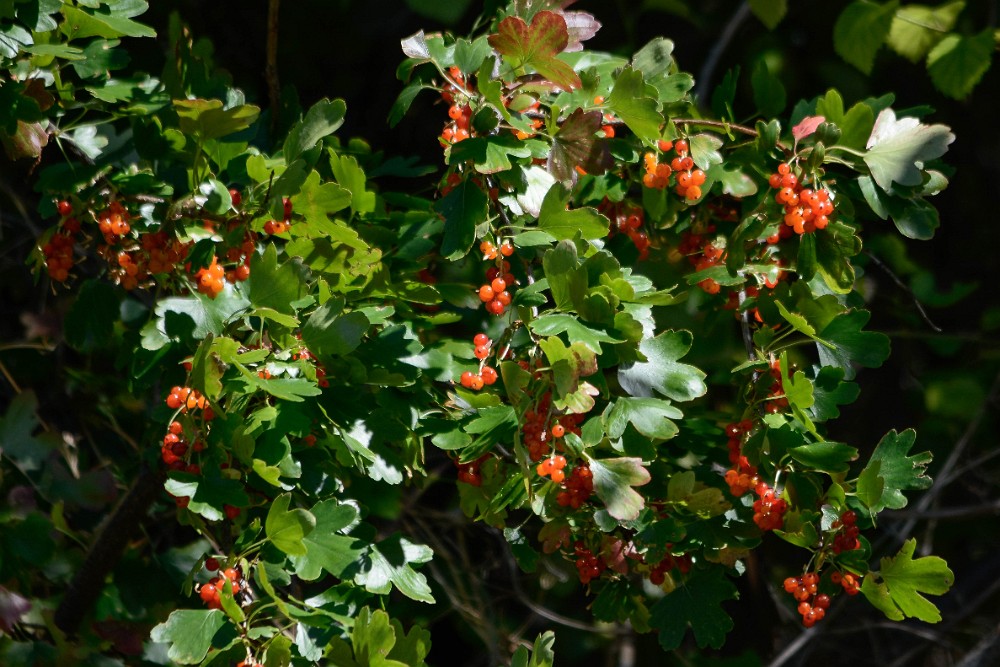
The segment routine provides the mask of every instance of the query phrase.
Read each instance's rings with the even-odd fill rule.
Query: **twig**
[[[267,22],[266,57],[265,76],[268,88],[271,113],[271,130],[275,129],[279,115],[280,86],[277,63],[279,16],[280,0],[269,0]]]
[[[720,35],[715,41],[698,74],[695,95],[698,100],[705,100],[716,68],[722,55],[735,36],[738,29],[750,14],[750,6],[748,1],[744,0],[730,18]]]
[[[102,527],[83,562],[77,570],[54,614],[55,625],[70,636],[75,634],[85,616],[89,613],[104,586],[106,578],[118,562],[127,544],[135,532],[162,488],[163,474],[144,467],[131,488]]]
[[[995,377],[989,392],[980,405],[976,413],[952,449],[946,461],[938,473],[937,483],[923,495],[914,507],[914,516],[901,526],[896,535],[898,541],[910,534],[922,515],[937,498],[944,488],[957,478],[952,472],[979,427],[991,404],[995,401],[1000,390],[1000,372]]]
[[[869,250],[863,250],[864,254],[888,275],[892,281],[910,297],[917,311],[926,324],[934,331],[938,333],[944,331],[932,321],[923,306],[910,287],[905,284],[890,268]]]

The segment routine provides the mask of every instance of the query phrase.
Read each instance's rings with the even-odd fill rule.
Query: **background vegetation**
[[[798,568],[799,553],[776,539],[765,544],[740,582],[740,600],[725,603],[737,626],[722,651],[699,650],[688,644],[663,658],[655,640],[596,623],[584,609],[589,602],[577,582],[521,574],[497,531],[455,513],[451,496],[433,489],[400,512],[401,497],[392,495],[371,510],[382,526],[399,527],[436,551],[426,572],[442,605],[429,608],[403,601],[400,616],[430,627],[435,638],[429,664],[493,664],[507,658],[502,649],[547,629],[557,629],[556,653],[564,664],[791,665],[991,665],[1000,660],[1000,460],[996,435],[1000,416],[1000,301],[996,297],[997,193],[1000,186],[1000,66],[987,70],[971,92],[956,99],[940,91],[926,68],[882,47],[867,74],[837,55],[833,30],[843,8],[839,3],[792,2],[787,15],[771,29],[738,2],[666,0],[599,2],[580,1],[573,8],[594,13],[604,25],[587,47],[628,56],[656,35],[669,37],[681,69],[692,72],[707,106],[715,85],[738,66],[736,118],[755,110],[750,74],[761,61],[782,80],[788,101],[818,96],[834,86],[848,103],[892,91],[899,109],[931,105],[933,122],[947,124],[958,137],[947,157],[955,169],[949,188],[935,199],[942,221],[932,242],[905,240],[888,227],[867,237],[859,281],[874,317],[868,328],[890,334],[894,353],[884,365],[860,374],[861,395],[831,427],[830,439],[873,446],[889,429],[917,428],[920,450],[932,450],[934,489],[913,496],[907,509],[885,512],[873,541],[893,553],[908,535],[917,535],[924,551],[945,557],[956,576],[955,587],[937,602],[945,621],[933,626],[914,621],[891,623],[862,603],[836,607],[820,627],[804,633],[775,592],[776,575]],[[24,159],[0,166],[0,414],[8,414],[0,444],[9,452],[13,440],[11,407],[26,388],[37,394],[37,413],[51,433],[63,433],[58,463],[44,462],[44,488],[55,489],[68,518],[55,558],[49,524],[22,520],[39,503],[24,479],[33,477],[4,458],[2,488],[7,497],[2,544],[4,605],[16,604],[6,593],[32,578],[24,570],[11,575],[10,563],[46,562],[48,582],[79,567],[89,537],[128,487],[113,473],[138,453],[130,447],[144,428],[145,408],[126,394],[113,359],[82,355],[63,344],[66,295],[33,275],[26,260],[46,224],[32,182],[40,166]],[[422,28],[467,33],[482,9],[477,2],[304,0],[282,3],[276,59],[280,85],[296,89],[304,109],[324,97],[344,97],[348,111],[339,137],[364,137],[376,151],[415,157],[418,164],[439,167],[442,108],[430,95],[418,99],[405,119],[390,130],[384,122],[402,86],[396,79],[400,39]],[[252,102],[267,107],[267,2],[207,3],[192,1],[155,2],[141,18],[159,37],[127,42],[134,67],[157,72],[164,58],[171,16],[178,16]],[[141,589],[109,586],[100,597],[101,611],[129,609],[129,621],[95,626],[98,639],[119,664],[178,603],[176,572],[195,536],[191,528],[150,517],[116,569],[115,580],[142,582]],[[968,36],[996,26],[1000,3],[989,1],[961,6],[953,30]],[[9,664],[48,657],[31,656],[1,639]],[[713,341],[697,339],[691,364],[712,358]],[[149,478],[161,519],[171,511],[156,479]],[[0,629],[15,639],[21,631],[7,622],[17,615],[0,606]],[[29,586],[39,602],[57,594],[36,581]],[[428,177],[420,194],[432,196],[436,181]],[[171,555],[150,561],[149,550]],[[41,167],[59,158],[46,152]]]

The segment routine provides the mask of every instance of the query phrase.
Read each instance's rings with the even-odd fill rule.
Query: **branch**
[[[926,324],[937,333],[941,333],[943,330],[932,322],[922,304],[913,292],[890,268],[869,250],[864,250],[864,254],[870,259],[889,276],[892,281],[910,297],[917,311]]]
[[[129,491],[101,528],[85,559],[76,572],[54,614],[54,621],[57,627],[69,635],[75,635],[84,617],[89,613],[104,587],[105,581],[119,560],[128,542],[139,527],[142,520],[162,489],[163,475],[144,467]]]
[[[722,55],[735,36],[737,30],[750,13],[750,6],[748,1],[744,0],[730,18],[719,37],[715,41],[698,74],[695,96],[698,100],[704,99],[707,95],[715,70]]]

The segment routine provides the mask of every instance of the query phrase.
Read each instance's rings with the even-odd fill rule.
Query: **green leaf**
[[[675,44],[670,40],[662,37],[658,37],[653,39],[645,45],[633,56],[632,67],[641,73],[646,81],[651,81],[669,73],[674,61],[672,55]]]
[[[773,30],[781,21],[787,13],[787,4],[788,0],[750,0],[749,4],[752,11],[768,29]]]
[[[881,4],[867,0],[857,0],[846,7],[835,23],[833,34],[835,51],[845,60],[867,74],[871,73],[876,53],[888,37],[894,15],[899,4],[897,0],[885,4]]]
[[[287,493],[278,496],[272,502],[265,521],[265,532],[271,542],[283,552],[290,555],[307,555],[307,549],[303,542],[303,538],[314,530],[316,523],[316,519],[311,513],[303,509],[287,510],[292,496]]]
[[[488,199],[483,190],[470,180],[463,180],[443,198],[436,203],[434,208],[444,218],[445,226],[442,241],[441,253],[444,258],[453,261],[460,259],[468,254],[476,238],[476,226],[485,221],[488,215]]]
[[[880,501],[885,488],[885,479],[880,475],[881,461],[870,461],[868,465],[863,469],[858,478],[856,491],[858,497],[865,505],[873,516],[885,506]]]
[[[491,53],[491,47],[485,36],[482,36],[472,41],[462,38],[457,39],[455,45],[455,63],[466,76],[476,73],[486,59]]]
[[[370,326],[367,316],[361,311],[342,313],[343,299],[330,299],[307,319],[302,329],[302,338],[310,350],[322,356],[343,356],[355,350],[361,343]]]
[[[532,156],[532,140],[520,141],[513,135],[504,133],[482,137],[471,137],[452,145],[448,150],[448,164],[453,165],[468,161],[472,162],[477,172],[485,174],[491,174],[511,169],[512,165],[510,157],[525,158]],[[533,141],[536,146],[541,142]]]
[[[875,181],[884,190],[890,193],[893,182],[914,187],[921,184],[924,163],[943,155],[955,138],[948,127],[940,124],[924,125],[916,118],[904,117],[897,120],[895,113],[891,108],[886,108],[878,115],[872,134],[867,143],[868,151],[864,157]]]
[[[371,547],[369,555],[363,560],[361,570],[355,577],[356,582],[370,592],[383,595],[389,593],[392,586],[411,599],[433,604],[435,602],[425,576],[412,569],[411,564],[428,562],[433,557],[433,552],[429,547],[412,543],[397,533]]]
[[[609,514],[619,521],[630,521],[636,519],[645,505],[643,497],[630,487],[647,484],[651,478],[648,470],[641,465],[641,459],[629,457],[598,460],[587,457],[593,474],[594,490],[597,495],[606,506]]]
[[[641,140],[646,144],[653,144],[660,136],[660,129],[664,121],[657,108],[655,88],[644,83],[642,72],[627,66],[618,74],[611,92],[606,101],[606,106]]]
[[[854,364],[872,368],[878,367],[888,358],[890,342],[888,337],[879,332],[861,331],[870,318],[870,312],[862,310],[851,310],[837,316],[819,332],[819,337],[829,345],[818,345],[819,356],[822,365],[843,368],[845,379],[853,379],[855,375]]]
[[[692,344],[692,334],[687,331],[673,331],[667,330],[653,338],[646,338],[640,343],[639,350],[647,361],[630,362],[620,365],[618,375],[619,383],[626,392],[635,397],[650,397],[656,392],[677,401],[691,400],[705,394],[707,390],[704,380],[706,374],[696,367],[678,362],[690,349]]]
[[[816,421],[822,421],[838,418],[840,414],[838,406],[852,403],[859,397],[860,389],[856,383],[843,381],[844,375],[843,369],[827,366],[821,368],[813,382],[813,394],[814,402],[809,411],[811,418]]]
[[[307,270],[297,258],[288,259],[279,265],[275,244],[269,244],[262,254],[253,257],[251,274],[247,284],[250,303],[256,308],[270,308],[280,313],[295,314],[295,308],[292,304],[308,294]]]
[[[935,44],[939,42],[953,28],[958,15],[965,7],[965,0],[958,0],[935,7],[920,5],[906,5],[899,8],[894,16],[887,42],[890,47],[900,55],[915,63],[921,60]]]
[[[752,70],[751,80],[754,102],[760,114],[766,117],[779,115],[785,108],[787,101],[786,91],[780,79],[768,69],[767,61],[761,58]]]
[[[594,397],[599,393],[597,389],[581,378],[592,375],[598,371],[596,356],[593,351],[581,343],[572,343],[568,348],[557,337],[548,337],[539,342],[552,370],[555,387],[553,403],[558,409],[577,414],[588,413],[594,406]]]
[[[865,503],[876,513],[885,508],[900,509],[907,505],[907,500],[901,491],[908,490],[920,490],[929,488],[933,482],[926,474],[926,469],[932,458],[931,452],[924,452],[910,456],[906,456],[915,443],[916,433],[913,429],[908,429],[899,434],[894,430],[888,432],[880,441],[872,455],[868,465],[862,475],[870,468],[876,468],[879,476],[884,480],[884,486],[877,503]]]
[[[351,192],[351,208],[354,213],[359,214],[371,213],[375,210],[376,200],[375,193],[366,189],[367,178],[363,170],[353,156],[347,155],[338,155],[331,152],[329,161],[335,178],[338,184]]]
[[[607,334],[604,330],[586,325],[573,315],[562,313],[548,313],[530,322],[529,326],[532,331],[541,336],[551,336],[566,333],[570,343],[582,343],[598,354],[603,353],[600,343],[620,343],[625,341]]]
[[[37,437],[33,434],[39,425],[37,414],[38,400],[33,390],[26,390],[14,395],[0,421],[0,454],[15,462],[21,471],[39,470],[57,444],[62,446],[61,437],[58,441],[48,438],[44,434]]]
[[[134,7],[132,11],[120,12],[110,7],[111,14],[100,10],[89,12],[79,8],[64,4],[62,11],[65,18],[61,25],[61,31],[70,39],[79,39],[96,36],[110,39],[121,36],[138,37],[156,37],[156,32],[152,28],[131,20],[132,16],[144,13],[149,6],[145,1],[131,3]]]
[[[661,648],[670,651],[679,648],[689,627],[699,647],[704,648],[708,646],[718,649],[723,645],[726,635],[733,627],[733,621],[722,608],[722,602],[737,598],[737,591],[720,568],[695,571],[683,584],[654,604],[650,610],[650,625],[659,630],[658,637]]]
[[[204,140],[215,139],[239,132],[249,127],[256,121],[260,111],[258,107],[251,105],[241,105],[225,109],[221,100],[191,99],[189,100],[173,100],[174,108],[179,117],[179,127],[185,134],[197,136]]]
[[[666,400],[654,398],[641,398],[619,397],[609,407],[604,416],[605,429],[611,438],[620,438],[625,431],[627,424],[631,423],[638,432],[647,438],[665,440],[674,437],[679,431],[678,427],[671,419],[682,419],[683,413]]]
[[[218,610],[175,610],[169,615],[168,620],[152,628],[151,638],[154,642],[170,644],[167,654],[169,659],[181,664],[198,664],[206,657],[213,643],[213,639],[222,628],[229,624],[225,614]]]
[[[560,240],[574,239],[579,233],[584,239],[593,240],[607,236],[610,224],[609,220],[595,209],[587,207],[566,209],[570,199],[570,192],[563,184],[557,183],[551,187],[542,204],[538,219],[538,229]]]
[[[89,352],[114,345],[114,327],[120,318],[119,310],[120,298],[114,287],[105,281],[90,279],[83,283],[76,299],[72,304],[66,317],[64,329],[67,343],[77,351]]]
[[[677,472],[671,477],[668,484],[667,497],[668,502],[702,518],[708,518],[725,513],[732,506],[723,497],[721,489],[707,486],[697,481],[694,471]]]
[[[713,165],[722,163],[723,159],[718,149],[722,146],[723,142],[721,138],[713,134],[704,133],[700,133],[689,137],[689,141],[691,156],[697,166],[704,170],[708,170]]]
[[[295,571],[296,575],[307,581],[315,581],[325,571],[336,577],[343,577],[344,573],[365,553],[366,545],[364,541],[344,534],[358,522],[359,516],[358,509],[353,505],[339,502],[335,499],[330,498],[318,503],[310,510],[315,519],[315,528],[303,536],[302,543],[305,548],[305,554],[291,556],[290,561]]]
[[[848,471],[850,467],[849,463],[858,457],[858,449],[842,443],[824,441],[790,448],[788,451],[792,458],[808,468],[828,473],[840,473]]]
[[[928,240],[932,238],[936,229],[940,226],[940,218],[937,209],[923,199],[906,200],[902,205],[895,202],[890,203],[890,214],[896,227],[902,235],[912,239],[921,240]]]
[[[234,317],[250,308],[250,303],[244,295],[243,291],[227,285],[225,289],[213,299],[201,294],[185,297],[170,297],[160,300],[155,306],[156,321],[151,323],[144,330],[144,345],[149,349],[159,349],[148,345],[157,343],[161,346],[179,334],[172,326],[194,324],[184,332],[197,341],[210,334],[221,335],[226,326]]]
[[[947,592],[954,582],[954,575],[942,558],[931,556],[912,559],[916,546],[916,539],[909,539],[895,557],[883,557],[880,562],[880,571],[871,573],[864,579],[861,591],[871,603],[882,611],[892,620],[902,620],[906,618],[915,618],[930,623],[942,621],[939,609],[921,594],[941,595]]]
[[[197,187],[200,194],[199,200],[203,209],[209,213],[217,215],[222,215],[230,211],[232,207],[232,198],[227,187],[221,182],[215,179],[209,179]]]
[[[569,41],[569,35],[565,19],[559,14],[546,10],[535,14],[529,27],[521,17],[510,16],[501,21],[497,29],[497,33],[488,37],[488,42],[516,71],[529,66],[564,90],[569,91],[582,86],[579,77],[568,64],[558,59],[556,55],[566,49]]]
[[[987,28],[980,33],[970,36],[952,34],[945,37],[928,53],[927,62],[928,72],[936,88],[950,97],[960,100],[967,97],[990,67],[996,43],[992,28]]]
[[[346,111],[346,105],[343,100],[337,99],[332,101],[324,98],[310,108],[303,119],[294,125],[289,132],[283,147],[283,153],[286,163],[290,164],[304,152],[313,147],[325,137],[333,133],[342,125]]]

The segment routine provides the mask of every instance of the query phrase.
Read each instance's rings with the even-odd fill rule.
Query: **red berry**
[[[492,280],[491,286],[494,293],[497,294],[501,293],[505,291],[507,286],[506,282],[503,278],[497,277]]]
[[[487,385],[492,385],[497,381],[498,377],[497,371],[493,368],[489,366],[484,366],[480,374],[483,381]]]
[[[282,199],[283,206],[284,220],[286,221],[290,219],[292,215],[293,210],[293,206],[291,200],[286,197]]]
[[[61,200],[57,202],[57,208],[59,215],[64,217],[69,215],[73,212],[73,207],[71,203],[67,200]]]
[[[484,333],[479,333],[474,337],[473,342],[475,346],[487,346],[490,344],[490,340],[488,336]]]
[[[562,438],[565,434],[565,428],[562,424],[558,424],[553,425],[551,429],[551,433],[553,437],[558,438]]]
[[[208,557],[205,562],[205,568],[210,571],[216,571],[219,567],[219,563],[217,559],[213,557]]]

